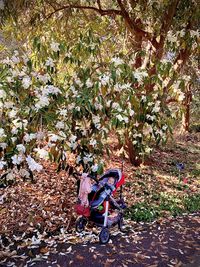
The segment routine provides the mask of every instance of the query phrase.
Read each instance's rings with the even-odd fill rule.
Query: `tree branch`
[[[135,22],[131,19],[123,4],[121,0],[117,0],[119,6],[121,10],[122,16],[123,16],[128,27],[130,31],[133,35],[138,34],[136,35],[141,35],[143,37],[147,37],[149,39],[151,38],[149,33],[139,28]]]
[[[126,10],[124,5],[121,0],[117,0],[118,4],[121,9],[122,15],[124,19],[129,30],[133,36],[138,36],[138,40],[140,39],[142,42],[142,38],[143,38],[151,42],[154,47],[157,48],[159,44],[156,40],[156,38],[154,37],[149,33],[139,27],[138,24],[142,24],[141,21],[142,20],[135,21],[130,17],[128,12]],[[131,2],[132,9],[133,7],[134,9],[134,5],[136,5],[137,1],[133,0]]]
[[[99,8],[94,7],[90,6],[80,5],[71,5],[73,4],[66,5],[56,9],[52,12],[46,16],[46,19],[48,19],[54,15],[56,13],[63,10],[68,9],[77,9],[92,10],[98,13],[102,16],[109,15],[122,15],[122,12],[120,10],[114,9],[109,9],[105,10],[101,9],[100,1],[98,1],[98,4]]]
[[[157,50],[157,55],[160,60],[162,58],[164,45],[165,40],[167,33],[169,30],[172,23],[173,18],[176,12],[178,4],[180,0],[175,0],[173,1],[172,1],[168,7],[168,8],[165,12],[163,19],[163,22],[160,31],[160,42],[155,46]]]

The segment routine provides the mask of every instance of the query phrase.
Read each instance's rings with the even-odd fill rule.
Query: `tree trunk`
[[[142,161],[139,157],[139,156],[134,147],[131,140],[129,139],[131,138],[126,137],[126,150],[128,154],[130,162],[130,163],[137,167],[138,166],[142,163]]]
[[[185,108],[182,118],[182,128],[184,132],[189,132],[190,122],[190,106],[192,98],[191,85],[190,83],[187,87],[187,91],[185,96],[184,107]]]

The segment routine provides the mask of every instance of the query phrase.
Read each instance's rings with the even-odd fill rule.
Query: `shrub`
[[[184,200],[184,204],[185,208],[188,212],[192,212],[199,211],[200,209],[200,194],[195,194],[197,195],[187,196]]]
[[[154,220],[158,217],[159,217],[159,210],[157,206],[148,204],[147,202],[142,202],[134,205],[129,208],[126,213],[126,217],[130,218],[130,219],[138,222],[142,221],[146,222],[150,222]]]

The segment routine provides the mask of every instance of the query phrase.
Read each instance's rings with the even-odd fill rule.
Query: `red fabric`
[[[119,182],[117,182],[116,187],[116,189],[125,183],[125,177],[123,173],[122,172],[122,176]]]
[[[117,182],[115,188],[116,186],[116,190],[113,191],[113,195],[114,195],[118,187],[122,186],[125,182],[125,177],[123,173],[122,172],[122,176],[119,182]]]
[[[78,215],[83,215],[81,216],[89,217],[90,215],[90,208],[88,207],[86,207],[80,204],[76,204],[75,206],[75,210]]]

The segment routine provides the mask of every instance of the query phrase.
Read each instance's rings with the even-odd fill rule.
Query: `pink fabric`
[[[85,206],[89,206],[88,195],[91,191],[92,185],[91,186],[91,181],[89,177],[88,178],[86,173],[83,173],[81,177],[80,187],[79,192],[79,196],[78,196],[81,202],[81,205]]]

